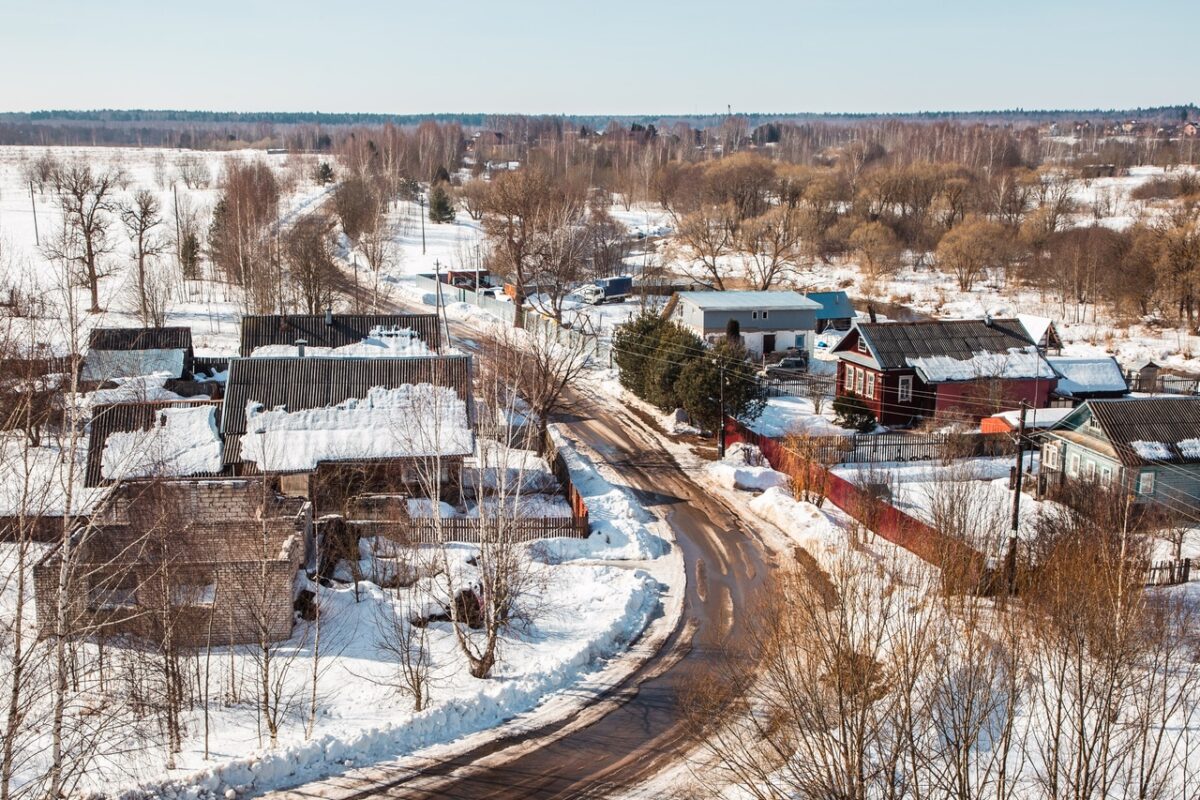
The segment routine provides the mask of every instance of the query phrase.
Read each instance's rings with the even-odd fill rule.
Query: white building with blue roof
[[[715,343],[725,336],[730,320],[737,320],[743,342],[749,351],[757,356],[794,349],[811,355],[821,304],[794,291],[714,291],[710,292],[678,292],[669,312],[674,320],[709,342]]]

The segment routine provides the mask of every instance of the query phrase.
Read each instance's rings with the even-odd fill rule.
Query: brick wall
[[[292,629],[295,574],[303,563],[306,544],[311,533],[311,508],[300,498],[282,498],[265,490],[261,480],[209,481],[170,481],[164,483],[123,485],[93,525],[81,527],[75,536],[69,594],[68,631],[84,635],[124,633],[157,638],[169,627],[180,645],[237,644],[288,638]],[[43,635],[55,632],[55,601],[62,561],[57,547],[34,570],[39,628]]]

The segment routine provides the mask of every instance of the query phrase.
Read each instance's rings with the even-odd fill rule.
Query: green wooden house
[[[1123,489],[1131,493],[1138,504],[1152,503],[1191,514],[1200,509],[1200,397],[1160,396],[1086,401],[1043,434],[1041,449],[1042,485],[1050,492],[1071,482],[1092,482],[1103,488]]]

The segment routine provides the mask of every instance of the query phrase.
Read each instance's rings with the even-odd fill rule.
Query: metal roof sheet
[[[711,292],[679,292],[677,297],[705,310],[772,310],[785,309],[808,310],[821,310],[821,304],[801,294],[791,291],[713,291]]]

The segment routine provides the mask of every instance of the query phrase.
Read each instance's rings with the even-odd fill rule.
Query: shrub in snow
[[[849,396],[841,396],[834,401],[833,408],[839,425],[863,433],[868,433],[874,430],[876,426],[876,420],[873,412],[861,399]]]

